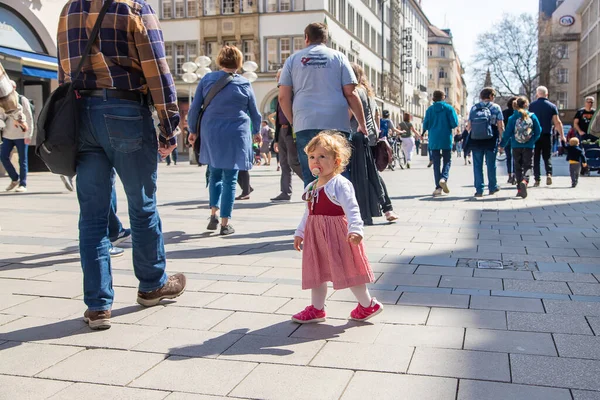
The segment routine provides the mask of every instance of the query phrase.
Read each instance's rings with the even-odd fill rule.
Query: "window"
[[[167,0],[162,2],[162,18],[164,19],[168,19],[173,18],[173,5],[171,0]]]
[[[169,42],[165,42],[165,59],[171,70],[173,70],[173,43]]]
[[[447,74],[444,69],[443,67],[440,67],[438,76],[440,79],[447,78]]]
[[[293,51],[295,52],[305,47],[305,42],[304,37],[295,37],[294,40],[293,47]]]
[[[181,44],[179,43],[175,45],[176,52],[176,56],[175,61],[176,59],[175,70],[175,74],[178,75],[182,74],[183,72],[181,68],[183,64],[185,61],[185,44]]]
[[[278,7],[277,0],[267,0],[267,12],[276,12],[278,11]]]
[[[568,83],[568,69],[566,68],[559,68],[557,71],[557,77],[558,83]]]
[[[568,101],[567,92],[558,92],[556,93],[557,99],[557,107],[560,109],[567,109],[568,107]]]
[[[269,71],[277,71],[280,67],[278,56],[278,52],[277,49],[278,43],[277,39],[267,39],[267,63]]]
[[[192,61],[193,62],[198,56],[198,47],[196,42],[189,42],[191,43],[187,43],[187,56],[186,60],[188,61]]]
[[[557,56],[562,59],[568,59],[569,57],[569,49],[567,44],[560,44],[558,47],[557,52]]]
[[[223,42],[223,46],[232,46],[237,47],[237,42],[234,40],[226,40],[224,41]]]
[[[298,36],[295,37],[268,38],[266,41],[266,59],[267,71],[276,71],[283,66],[287,58],[296,51],[304,48],[304,38]],[[332,45],[335,42],[331,42]]]
[[[198,4],[197,0],[187,0],[187,17],[190,18],[197,17],[198,15]]]
[[[382,48],[382,38],[381,34],[377,34],[377,45],[375,50],[378,52],[382,52],[383,53],[379,55],[384,58],[385,58],[385,49]]]
[[[339,22],[343,25],[346,25],[346,0],[339,0],[339,19],[338,17]]]
[[[355,62],[355,58],[354,54],[350,54],[352,53],[348,54],[348,59],[351,63]]]
[[[329,0],[329,11],[333,17],[337,19],[336,5],[336,0]]]
[[[443,45],[440,49],[440,56],[442,57],[446,57],[446,49]]]
[[[184,18],[185,16],[185,4],[184,0],[175,0],[175,18]]]
[[[242,51],[244,55],[244,61],[254,61],[255,57],[253,47],[253,41],[249,40],[244,40],[242,43]]]
[[[370,27],[369,25],[365,20],[364,25],[364,41],[368,47],[369,45],[370,47]]]
[[[355,30],[354,19],[355,17],[354,12],[355,12],[353,7],[349,5],[348,6],[347,27],[349,31],[353,34],[355,34]]]
[[[281,38],[280,41],[280,64],[284,64],[286,59],[291,55],[291,39],[289,38]]]
[[[217,11],[216,0],[204,0],[204,15],[216,15]]]
[[[234,7],[235,1],[233,0],[222,0],[222,14],[230,15],[235,13],[235,5]]]
[[[279,11],[282,12],[286,12],[291,11],[291,0],[279,0]]]
[[[253,11],[252,6],[253,4],[253,0],[240,0],[240,13],[252,13]]]
[[[363,19],[361,15],[357,13],[356,18],[356,33],[359,39],[359,40],[363,40]]]
[[[433,50],[431,46],[429,46],[427,50],[427,53],[428,57],[432,57],[433,55]]]
[[[304,0],[294,0],[294,11],[303,11],[304,9]]]
[[[206,50],[205,55],[212,59],[213,60],[211,64],[211,66],[213,66],[218,55],[219,49],[218,44],[215,40],[211,42],[207,42],[206,45]]]
[[[449,96],[449,87],[444,87],[444,92],[446,97],[446,101],[450,101]]]
[[[376,44],[377,38],[377,34],[375,29],[373,28],[371,28],[371,32],[370,37],[371,41],[370,45],[371,49],[376,50],[377,50],[377,42]]]

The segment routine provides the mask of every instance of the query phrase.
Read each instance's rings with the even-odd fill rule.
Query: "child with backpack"
[[[512,148],[514,164],[514,171],[518,185],[517,197],[527,198],[527,188],[532,167],[535,144],[541,134],[541,126],[536,115],[528,111],[529,101],[524,97],[519,97],[516,101],[514,114],[509,118],[505,132],[500,146],[504,147],[510,142]]]

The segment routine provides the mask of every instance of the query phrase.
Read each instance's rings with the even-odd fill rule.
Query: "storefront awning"
[[[57,73],[58,67],[56,58],[48,55],[24,51],[0,46],[0,55],[4,55],[13,58],[19,59],[22,66],[22,75],[48,79],[57,79]]]

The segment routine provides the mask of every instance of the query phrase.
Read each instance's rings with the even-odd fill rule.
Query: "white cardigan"
[[[342,207],[346,216],[348,223],[348,232],[357,234],[364,238],[363,223],[352,183],[347,179],[340,175],[336,175],[325,185],[321,191],[325,193],[331,202]],[[307,206],[303,217],[294,235],[304,238],[304,233],[309,211]],[[310,183],[305,189],[304,193],[306,194],[313,183]]]

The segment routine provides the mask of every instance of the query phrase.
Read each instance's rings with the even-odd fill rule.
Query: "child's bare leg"
[[[327,294],[328,286],[327,288],[327,283],[323,283],[322,285],[318,287],[311,290],[311,298],[313,307],[321,311],[324,307]]]
[[[357,299],[360,304],[364,307],[370,307],[372,298],[366,285],[367,284],[362,284],[352,287],[350,287],[350,289]]]

